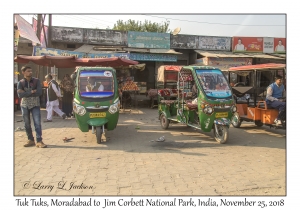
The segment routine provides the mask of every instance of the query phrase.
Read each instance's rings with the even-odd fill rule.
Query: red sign
[[[48,27],[46,26],[44,26],[44,30],[42,28],[41,31],[40,37],[41,47],[42,47],[46,48],[47,46],[46,39],[48,43]],[[37,32],[37,20],[33,18],[33,28],[35,32],[36,34]],[[45,37],[44,31],[45,29],[46,36]]]
[[[285,53],[286,51],[286,38],[274,38],[274,53]]]
[[[235,52],[263,52],[263,38],[261,37],[233,37],[232,46],[232,51]]]

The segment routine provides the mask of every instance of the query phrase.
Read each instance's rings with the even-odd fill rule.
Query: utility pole
[[[48,42],[47,46],[50,48],[52,48],[52,14],[50,14],[48,15],[49,19],[48,22],[49,20],[48,26],[49,24],[48,29]]]
[[[41,25],[42,18],[42,14],[38,14],[37,23],[37,36],[40,41],[41,33],[41,27],[42,23]],[[39,78],[40,67],[39,64],[36,72],[36,77]],[[39,45],[38,43],[37,46]]]

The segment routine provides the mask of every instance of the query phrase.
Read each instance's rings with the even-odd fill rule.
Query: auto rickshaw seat
[[[176,98],[177,94],[177,89],[160,89],[159,91],[158,89],[158,94],[162,99],[161,98],[160,103],[162,103],[168,105],[175,104],[173,103],[177,102]],[[174,99],[175,97],[175,101]]]
[[[190,110],[198,110],[198,104],[194,104],[193,105],[192,100],[187,100],[186,103],[186,107]]]

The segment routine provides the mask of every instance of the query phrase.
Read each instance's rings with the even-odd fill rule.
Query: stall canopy
[[[58,68],[70,68],[78,66],[97,66],[116,67],[133,65],[137,65],[139,63],[136,61],[130,60],[116,57],[108,58],[77,58],[74,56],[31,56],[19,55],[13,60],[16,62],[25,64],[30,62],[30,61],[38,65],[45,66],[53,67],[54,66]]]

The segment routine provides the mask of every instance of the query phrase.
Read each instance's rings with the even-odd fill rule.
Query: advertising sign
[[[44,25],[44,30],[43,29],[41,29],[40,40],[42,48],[43,47],[47,47],[46,39],[48,43],[48,28],[49,27],[45,26]],[[33,19],[33,28],[36,34],[37,34],[37,21],[34,17]],[[44,35],[44,31],[45,30],[45,33]]]
[[[120,45],[127,46],[127,32],[125,31],[108,30],[92,29],[84,29],[84,33],[83,40],[84,43],[94,44],[109,45]]]
[[[128,31],[128,47],[139,48],[155,48],[166,49],[170,49],[170,34],[168,33],[164,33],[144,32],[140,32]]]
[[[40,42],[33,29],[31,25],[24,19],[19,15],[15,15],[15,18],[17,23],[18,29],[20,32],[20,36],[30,40],[34,43],[35,46],[36,42],[38,44],[40,44]]]
[[[146,61],[160,61],[173,62],[177,62],[177,56],[175,55],[156,54],[144,54],[130,53],[130,58],[131,60]]]
[[[232,46],[232,51],[235,52],[263,52],[263,38],[259,37],[233,37]]]
[[[245,65],[252,65],[252,58],[230,58],[226,57],[222,58],[209,57],[208,60],[208,64],[209,66],[213,66],[218,68],[222,70],[225,70],[231,68],[229,67],[233,67]]]
[[[267,39],[267,37],[263,39],[263,53],[273,53],[274,51],[274,38],[270,38],[268,37]]]
[[[274,38],[274,53],[286,53],[286,38]]]
[[[171,35],[171,48],[184,49],[198,49],[199,45],[199,36],[191,35],[183,35],[179,34],[177,35]]]
[[[231,45],[231,37],[214,37],[200,36],[199,39],[199,45],[198,49],[211,50],[215,50],[230,51]]]

